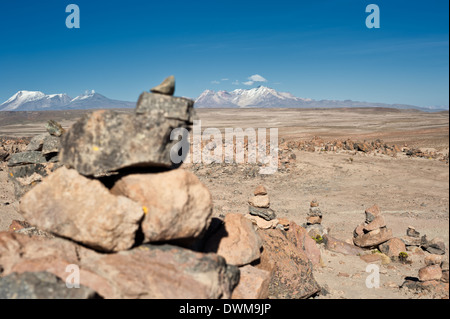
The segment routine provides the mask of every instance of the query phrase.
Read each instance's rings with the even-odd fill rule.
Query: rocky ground
[[[445,132],[445,122],[439,122],[438,127],[430,127],[429,122],[422,124],[423,130],[415,135],[407,135],[403,129],[391,129],[391,136],[384,129],[382,136],[389,147],[374,147],[380,134],[374,131],[362,132],[363,138],[359,139],[353,134],[344,136],[347,127],[338,131],[337,137],[324,135],[322,144],[311,147],[313,136],[301,139],[295,134],[283,133],[282,137],[286,142],[280,140],[283,151],[280,157],[282,164],[279,171],[272,175],[258,175],[258,166],[246,165],[184,165],[186,169],[192,171],[211,192],[214,204],[213,216],[223,217],[235,212],[245,216],[249,210],[248,201],[257,185],[265,185],[270,199],[270,206],[279,218],[288,220],[300,225],[305,224],[311,200],[318,200],[323,215],[321,224],[328,230],[328,234],[345,242],[353,243],[353,230],[364,221],[364,211],[376,203],[380,207],[387,226],[391,229],[394,237],[405,237],[408,226],[412,226],[428,239],[441,238],[445,244],[445,254],[441,257],[448,263],[449,224],[448,120]],[[324,244],[318,244],[321,254],[321,262],[313,267],[313,275],[323,291],[314,298],[382,299],[413,298],[437,298],[448,297],[448,292],[441,289],[421,290],[400,288],[407,277],[418,277],[419,270],[425,266],[425,258],[431,254],[419,248],[408,251],[408,263],[402,263],[393,258],[388,262],[382,259],[371,262],[380,266],[380,288],[366,288],[366,280],[369,275],[365,268],[370,264],[357,256],[350,256],[326,249]],[[12,220],[24,218],[18,213],[18,202],[15,198],[13,185],[9,178],[6,163],[2,162],[0,166],[0,231],[7,230]],[[373,147],[370,151],[343,148],[341,144],[349,139]],[[24,149],[19,140],[17,152]]]

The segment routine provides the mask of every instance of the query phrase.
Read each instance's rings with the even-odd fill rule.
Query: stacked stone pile
[[[171,141],[170,136],[173,129],[180,127],[188,129],[192,123],[193,101],[183,98],[171,97],[175,81],[171,78],[158,87],[141,95],[135,113],[123,114],[112,111],[97,111],[80,119],[61,138],[60,161],[65,166],[56,170],[23,196],[19,209],[27,222],[33,226],[52,234],[56,238],[31,237],[14,232],[0,233],[0,266],[4,278],[9,278],[9,289],[14,278],[23,282],[21,274],[47,272],[65,281],[69,275],[65,270],[72,265],[79,267],[81,286],[90,289],[105,298],[230,298],[239,280],[239,268],[227,263],[223,257],[215,253],[194,252],[182,246],[201,237],[210,225],[212,212],[212,201],[210,193],[193,174],[178,168],[171,161],[171,148],[179,141]],[[44,149],[44,137],[41,144],[36,137],[33,149]],[[43,152],[31,149],[27,152]]]
[[[354,236],[353,240],[355,245],[364,248],[375,248],[393,238],[392,231],[391,229],[387,228],[385,221],[380,209],[377,205],[375,205],[365,210],[365,222],[356,227],[354,231]]]
[[[9,158],[8,165],[9,178],[13,182],[16,198],[19,199],[34,186],[39,183],[47,176],[61,166],[59,162],[59,154],[61,145],[60,140],[65,131],[60,124],[51,120],[46,124],[47,133],[36,136],[31,139],[29,143],[23,151],[12,154]]]
[[[323,227],[322,223],[322,219],[323,217],[322,212],[319,206],[319,202],[315,199],[311,201],[309,210],[307,214],[307,221],[305,227],[310,237],[317,238],[322,237],[328,233],[328,231]]]
[[[262,218],[267,221],[271,221],[276,219],[276,215],[274,211],[270,207],[270,199],[266,189],[264,186],[260,186],[255,189],[253,196],[250,197],[248,202],[249,206],[249,214],[255,216]]]

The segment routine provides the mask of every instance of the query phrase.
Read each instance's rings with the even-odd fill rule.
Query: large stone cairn
[[[33,137],[23,152],[13,154],[9,157],[8,166],[9,177],[14,186],[16,199],[19,199],[27,192],[37,184],[41,182],[44,178],[61,166],[59,162],[60,140],[65,131],[60,124],[50,119],[46,126],[47,132]]]
[[[392,230],[387,228],[385,220],[381,212],[380,208],[376,205],[375,205],[365,210],[365,221],[354,229],[354,236],[353,240],[355,245],[364,248],[375,248],[393,238]]]
[[[179,168],[171,162],[171,148],[179,141],[171,141],[170,136],[173,129],[181,127],[188,129],[192,123],[194,101],[173,96],[175,82],[172,76],[155,89],[141,94],[134,113],[121,113],[110,110],[99,110],[85,116],[75,123],[61,138],[59,159],[64,166],[53,172],[23,196],[19,209],[27,222],[38,229],[51,233],[56,238],[32,237],[14,232],[0,233],[0,268],[4,277],[9,279],[0,283],[0,296],[5,287],[1,284],[7,281],[9,290],[15,281],[22,286],[25,279],[34,282],[37,277],[25,278],[24,273],[49,273],[63,280],[68,280],[67,266],[79,266],[81,286],[94,291],[103,298],[201,298],[230,298],[239,281],[239,266],[246,265],[258,257],[261,244],[258,236],[253,236],[254,254],[243,260],[227,260],[215,252],[204,253],[185,248],[203,236],[210,225],[213,208],[211,194],[195,175]],[[53,140],[53,135],[41,136],[42,142],[35,140],[29,151],[42,153],[46,138]],[[250,275],[256,270],[246,269]],[[37,158],[39,154],[27,153]],[[94,295],[86,292],[85,297]]]

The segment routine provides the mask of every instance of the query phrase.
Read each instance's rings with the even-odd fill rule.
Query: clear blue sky
[[[444,0],[350,0],[204,1],[186,0],[180,1],[54,0],[0,1],[0,104],[19,90],[40,90],[47,94],[66,93],[74,97],[88,89],[93,89],[111,98],[132,101],[136,101],[140,93],[158,84],[168,75],[176,75],[178,96],[198,97],[204,89],[223,90],[252,87],[261,84],[305,98],[351,100],[448,107],[449,103],[449,2]],[[365,24],[367,4],[376,3],[381,10],[381,29],[368,29]],[[66,6],[72,3],[79,5],[81,12],[81,29],[66,29]],[[251,85],[245,85],[249,77],[257,73],[268,82],[255,82]]]

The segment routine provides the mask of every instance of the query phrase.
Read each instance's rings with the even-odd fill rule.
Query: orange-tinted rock
[[[320,265],[321,261],[321,255],[320,250],[318,246],[314,240],[308,235],[307,231],[303,227],[299,226],[293,222],[291,222],[289,229],[286,233],[286,237],[300,250],[302,250],[311,261],[315,265]]]
[[[271,277],[271,272],[264,270],[248,265],[245,266],[240,268],[240,280],[238,285],[234,290],[232,295],[232,299],[267,299],[269,295],[269,285]]]
[[[254,195],[256,196],[261,195],[266,195],[268,194],[266,189],[263,185],[259,185],[254,191]]]
[[[328,235],[324,235],[323,237],[325,246],[326,249],[335,252],[341,253],[345,255],[352,255],[356,256],[360,255],[364,253],[364,250],[359,247],[352,245]]]
[[[362,235],[357,237],[353,239],[355,245],[364,248],[370,248],[375,247],[387,241],[393,237],[392,234],[392,230],[390,229],[385,228],[381,228]]]
[[[442,275],[442,271],[439,265],[430,265],[432,266],[427,266],[420,269],[419,272],[419,280],[422,281],[426,281],[435,280],[439,281],[441,279]]]
[[[372,231],[386,226],[386,223],[383,216],[381,215],[380,215],[376,217],[375,218],[372,222],[364,226],[363,230],[366,232]]]
[[[390,257],[398,257],[401,252],[406,252],[406,247],[404,243],[401,239],[397,238],[393,238],[379,246],[379,250],[383,253]]]

